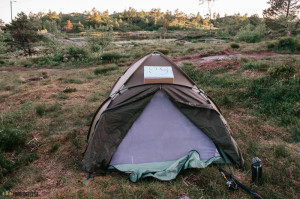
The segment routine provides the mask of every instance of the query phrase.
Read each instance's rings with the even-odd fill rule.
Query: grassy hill
[[[0,192],[9,190],[13,192],[26,191],[34,191],[44,198],[176,198],[184,194],[192,198],[252,198],[241,189],[234,192],[228,190],[216,166],[210,166],[204,169],[192,169],[184,171],[173,181],[163,182],[150,178],[134,183],[130,182],[127,175],[115,172],[93,178],[84,183],[78,183],[87,177],[86,173],[81,171],[82,153],[86,146],[86,137],[93,114],[107,96],[113,84],[138,57],[153,50],[160,50],[172,58],[197,84],[203,90],[216,101],[233,131],[233,135],[241,149],[245,160],[245,171],[239,170],[231,166],[223,167],[260,194],[264,198],[299,198],[300,188],[300,91],[300,55],[270,53],[270,49],[276,50],[280,47],[277,41],[264,41],[257,43],[233,43],[229,41],[222,43],[207,43],[194,40],[185,44],[181,41],[167,41],[159,39],[145,42],[130,42],[114,45],[106,50],[106,59],[100,59],[100,54],[94,54],[94,58],[73,59],[72,62],[61,62],[55,65],[55,55],[26,58],[3,57],[4,63],[0,70]],[[260,187],[251,183],[251,159],[257,155],[263,162],[263,183]],[[204,57],[213,55],[236,56],[207,62],[198,62]],[[40,81],[26,81],[33,78],[40,78]],[[290,53],[284,49],[280,52]]]

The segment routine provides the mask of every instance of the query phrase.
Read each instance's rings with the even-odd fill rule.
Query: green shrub
[[[59,93],[57,96],[58,99],[67,99],[70,97],[64,93]]]
[[[48,151],[48,153],[53,153],[57,151],[59,147],[59,145],[57,144],[53,145]]]
[[[268,49],[271,50],[275,48],[276,47],[274,43],[269,43],[267,46]]]
[[[6,61],[2,60],[0,60],[0,67],[1,67],[6,64]]]
[[[113,67],[98,68],[94,70],[94,73],[95,75],[104,74],[110,71],[117,70],[118,70],[118,67],[116,66],[111,66]]]
[[[77,89],[75,88],[69,88],[69,87],[63,90],[64,93],[69,93],[76,92]]]
[[[260,42],[264,36],[266,32],[266,28],[264,24],[261,24],[256,27],[254,27],[254,26],[250,24],[246,26],[240,29],[240,30],[237,34],[237,39],[240,41],[244,41],[248,43],[253,43]]]
[[[32,64],[28,63],[26,63],[22,66],[27,67],[32,67]]]
[[[20,131],[9,129],[0,129],[0,147],[3,151],[10,152],[15,150],[19,148],[21,148],[25,146],[26,137],[24,133],[18,132]]]
[[[36,113],[40,116],[44,115],[46,111],[46,109],[47,109],[45,104],[39,104],[35,106]]]
[[[55,54],[52,59],[54,62],[63,62],[64,61],[64,57],[63,54]]]
[[[169,54],[169,50],[168,49],[160,48],[158,49],[154,50],[162,53],[165,55],[168,55]]]
[[[96,45],[92,45],[91,48],[92,53],[93,52],[97,52],[100,51],[101,47],[102,46]]]
[[[250,60],[246,57],[241,57],[241,61],[244,63],[248,63]]]
[[[291,37],[285,37],[287,38],[283,38],[278,41],[277,45],[277,49],[280,51],[285,51],[294,52],[298,50],[300,50],[300,45],[296,39]]]
[[[101,55],[101,60],[105,62],[109,62],[109,63],[120,59],[121,57],[122,59],[122,55],[116,52],[111,52],[109,53],[105,53]]]
[[[81,60],[79,61],[86,59],[88,56],[88,51],[83,47],[76,46],[72,46],[67,49],[68,58],[70,59]]]
[[[48,65],[55,65],[55,61],[54,61],[52,56],[46,55],[47,56],[43,56],[29,59],[33,65],[34,64],[41,66]]]
[[[231,46],[231,48],[236,49],[240,48],[239,44],[233,43],[229,46]]]
[[[267,73],[270,77],[277,78],[281,78],[279,77],[286,78],[287,78],[291,76],[295,73],[295,68],[289,65],[282,65],[280,66],[272,67],[268,69]]]
[[[56,102],[49,107],[45,106],[47,105],[43,103],[39,104],[38,103],[35,107],[36,112],[39,116],[43,116],[45,113],[52,112],[56,111],[61,110],[61,104],[60,104],[57,102]]]
[[[188,48],[185,53],[190,54],[194,52],[195,52],[196,49],[194,48]]]
[[[61,110],[62,105],[57,102],[56,102],[53,104],[48,108],[47,109],[46,111],[49,112],[53,112]]]

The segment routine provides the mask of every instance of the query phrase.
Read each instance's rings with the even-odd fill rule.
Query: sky
[[[181,1],[175,0],[13,0],[12,7],[13,18],[20,12],[22,11],[29,15],[29,12],[37,13],[41,11],[47,14],[48,10],[65,13],[78,12],[82,13],[84,10],[91,11],[94,7],[98,10],[103,11],[107,10],[111,13],[115,11],[119,12],[132,7],[138,10],[150,11],[153,8],[159,8],[163,11],[169,10],[172,11],[178,9],[188,14],[192,13],[196,14],[198,11],[203,16],[208,13],[207,4],[199,5],[199,0],[185,0]],[[266,2],[269,0],[216,0],[212,8],[212,12],[220,13],[221,17],[225,14],[229,15],[237,13],[243,14],[248,13],[249,15],[256,14],[262,17],[262,11],[270,6]],[[0,19],[7,23],[11,22],[10,0],[0,0]]]

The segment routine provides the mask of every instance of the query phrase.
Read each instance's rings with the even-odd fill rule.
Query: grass
[[[40,76],[41,72],[35,70],[38,61],[30,68],[24,71],[1,73],[0,80],[0,129],[2,130],[0,142],[0,192],[6,190],[19,191],[36,190],[45,198],[177,198],[183,195],[193,198],[251,198],[248,194],[241,190],[231,192],[226,187],[225,182],[217,170],[217,166],[210,166],[204,169],[193,169],[182,171],[175,180],[168,182],[163,182],[150,178],[144,179],[137,183],[131,183],[128,179],[128,175],[117,172],[95,177],[83,184],[77,182],[86,179],[87,173],[81,171],[82,154],[86,145],[86,137],[91,120],[95,111],[105,99],[114,83],[126,70],[128,65],[138,57],[152,50],[167,49],[170,57],[188,56],[194,54],[205,55],[222,51],[231,51],[230,43],[217,44],[195,43],[184,45],[179,45],[175,42],[159,42],[150,44],[119,47],[110,47],[107,52],[119,53],[122,57],[106,62],[119,62],[111,64],[92,62],[87,61],[82,65],[65,65],[54,67],[47,73],[50,78],[39,82],[26,83],[25,80],[35,76]],[[243,58],[235,62],[232,67],[203,71],[191,62],[183,62],[182,69],[219,105],[233,132],[233,136],[241,148],[245,161],[245,170],[243,171],[231,166],[224,166],[224,169],[232,173],[252,189],[256,191],[265,198],[299,198],[300,161],[299,150],[300,133],[299,106],[299,57],[277,57],[276,58],[260,59]],[[257,156],[262,160],[263,168],[263,184],[259,186],[251,183],[250,169],[253,156]],[[262,42],[253,44],[237,43],[240,47],[233,51],[248,52],[267,49],[267,45]],[[19,61],[13,58],[4,62]],[[41,61],[48,67],[46,58]],[[242,67],[235,67],[236,62]]]
[[[110,71],[118,70],[118,67],[116,66],[109,66],[111,67],[99,68],[95,69],[94,72],[95,75],[104,74],[108,73]]]
[[[64,93],[69,93],[76,92],[77,89],[75,88],[69,88],[69,87],[63,90]]]

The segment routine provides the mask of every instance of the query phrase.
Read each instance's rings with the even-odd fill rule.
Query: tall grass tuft
[[[16,150],[25,146],[25,142],[26,138],[25,134],[16,130],[10,129],[4,128],[6,129],[0,129],[0,147],[3,151],[10,152]]]
[[[116,66],[110,66],[112,67],[99,68],[95,69],[94,72],[95,75],[104,74],[105,74],[110,71],[117,70],[118,70],[118,67]]]
[[[101,59],[103,62],[107,62],[110,63],[118,60],[123,57],[122,56],[122,55],[117,52],[112,52],[108,53],[105,53],[101,55]]]

